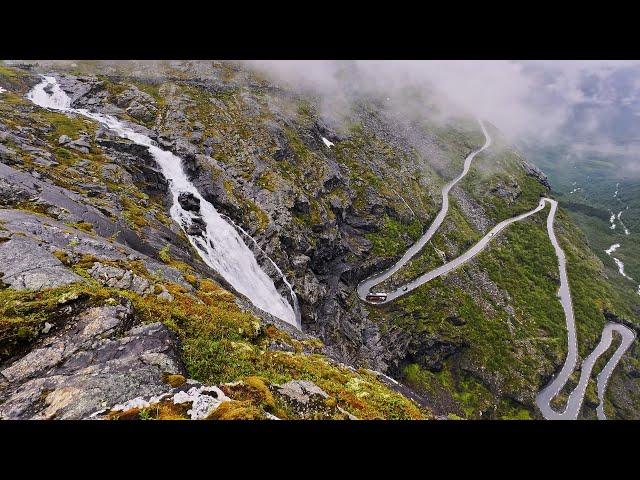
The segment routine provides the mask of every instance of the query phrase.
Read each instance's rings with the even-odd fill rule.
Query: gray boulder
[[[292,380],[282,385],[277,388],[278,393],[290,401],[302,405],[308,405],[313,400],[328,398],[328,394],[321,389],[311,381],[303,380]]]
[[[183,209],[189,211],[196,212],[200,212],[200,200],[196,196],[189,192],[181,192],[178,197],[178,201]]]
[[[121,305],[96,307],[83,311],[60,331],[49,335],[30,353],[0,370],[0,419],[82,419],[109,406],[124,402],[134,397],[158,395],[168,390],[163,378],[164,372],[184,374],[178,355],[177,339],[164,325],[157,323],[132,327],[135,321],[131,304],[126,300]]]
[[[92,268],[87,272],[99,281],[104,285],[110,287],[130,290],[141,295],[152,293],[155,287],[146,279],[135,274],[130,270],[126,270],[109,265],[103,264],[99,262],[95,262]]]
[[[56,287],[82,281],[83,279],[65,267],[60,260],[29,238],[14,236],[7,241],[0,243],[0,269],[2,273],[2,282],[16,289],[40,290],[40,289]]]
[[[78,139],[70,142],[66,144],[66,146],[74,149],[79,151],[83,153],[90,153],[90,146],[88,138],[89,137],[83,136]]]
[[[129,115],[134,118],[146,122],[154,121],[158,111],[155,100],[153,97],[145,92],[140,91],[137,87],[132,86],[121,93],[114,99],[114,103],[120,108],[124,108]]]

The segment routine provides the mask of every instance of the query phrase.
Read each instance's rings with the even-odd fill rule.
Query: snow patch
[[[328,148],[332,148],[330,147],[334,146],[334,143],[330,141],[324,137],[322,137],[322,140],[327,147]]]

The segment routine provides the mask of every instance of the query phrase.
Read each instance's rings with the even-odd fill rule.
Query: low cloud
[[[245,63],[284,85],[316,94],[321,98],[325,115],[346,108],[350,93],[373,93],[389,98],[391,109],[411,108],[413,114],[421,105],[393,101],[409,90],[423,93],[425,99],[435,100],[439,108],[447,113],[456,114],[462,112],[489,120],[514,141],[522,139],[557,139],[572,129],[570,123],[575,121],[584,136],[600,133],[608,127],[602,123],[611,120],[610,109],[623,105],[640,104],[640,84],[633,75],[629,76],[631,83],[625,83],[621,72],[638,70],[638,62],[614,61],[254,61]]]

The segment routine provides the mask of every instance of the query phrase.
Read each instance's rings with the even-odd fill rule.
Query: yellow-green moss
[[[260,420],[266,418],[259,408],[254,405],[249,401],[225,401],[206,418],[210,420]]]

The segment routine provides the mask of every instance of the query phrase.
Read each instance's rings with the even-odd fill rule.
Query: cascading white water
[[[58,84],[54,77],[44,76],[42,82],[34,87],[27,95],[27,98],[34,103],[42,107],[56,110],[71,111],[71,100]]]
[[[211,204],[201,196],[184,172],[181,159],[172,153],[156,146],[151,138],[135,131],[113,116],[101,114],[71,107],[71,100],[59,85],[54,77],[44,75],[43,80],[30,91],[27,98],[39,106],[69,113],[76,113],[92,119],[106,126],[119,135],[147,148],[160,167],[169,184],[173,199],[170,214],[186,233],[188,228],[193,222],[197,215],[182,208],[178,200],[180,193],[189,193],[200,201],[200,214],[206,226],[206,233],[204,237],[186,234],[191,243],[196,248],[204,262],[223,276],[236,290],[244,295],[257,307],[299,328],[300,324],[296,297],[292,287],[280,270],[276,268],[289,288],[296,311],[279,293],[270,277],[261,269],[251,250],[247,247],[234,227],[227,223]]]

